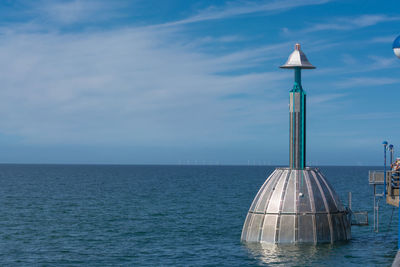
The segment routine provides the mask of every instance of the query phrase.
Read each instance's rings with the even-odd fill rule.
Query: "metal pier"
[[[384,196],[383,188],[384,184],[384,171],[380,171],[372,170],[370,171],[369,172],[369,184],[374,186],[373,187],[374,205],[374,218],[373,216],[374,224],[373,222],[374,227],[374,231],[377,232],[379,231],[379,202],[380,198]],[[377,193],[377,187],[381,187],[382,193]]]

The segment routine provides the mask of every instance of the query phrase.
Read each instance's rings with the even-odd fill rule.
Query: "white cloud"
[[[352,55],[348,54],[344,54],[343,56],[342,54],[342,60],[345,65],[353,65],[357,64],[357,58]]]
[[[371,71],[372,70],[376,70],[390,68],[395,68],[396,61],[398,61],[394,56],[390,57],[384,57],[372,55],[371,55],[367,57],[372,60],[372,62],[369,67]]]
[[[390,16],[379,14],[375,15],[363,15],[356,17],[342,17],[330,19],[330,22],[325,23],[321,23],[315,24],[301,31],[304,33],[307,33],[320,31],[331,30],[352,30],[366,27],[375,25],[380,23],[394,21],[400,21],[400,16]]]
[[[281,98],[281,82],[292,75],[286,72],[245,73],[240,75],[219,75],[215,73],[241,69],[245,63],[254,66],[259,64],[258,59],[275,55],[284,45],[278,44],[217,56],[213,56],[192,51],[175,43],[171,45],[168,31],[160,32],[154,29],[126,29],[104,32],[89,32],[69,34],[45,33],[22,33],[8,32],[0,42],[0,71],[2,75],[2,89],[0,93],[0,133],[21,136],[26,143],[120,144],[124,143],[148,145],[161,144],[177,140],[183,142],[227,142],[232,139],[242,139],[240,131],[247,125],[279,121],[275,115],[286,106]],[[225,95],[244,93],[254,96],[252,101],[223,100]]]
[[[243,41],[245,37],[238,35],[215,36],[193,39],[183,38],[179,27],[164,27],[252,13],[282,10],[310,4],[320,4],[328,1],[308,1],[300,3],[295,1],[265,2],[261,5],[255,5],[244,2],[216,10],[209,9],[201,12],[196,17],[174,23],[141,27],[127,27],[98,31],[85,27],[78,31],[66,33],[58,30],[64,26],[85,24],[118,16],[117,8],[108,2],[74,0],[65,2],[44,1],[32,11],[34,19],[25,23],[3,25],[0,29],[0,71],[3,78],[0,93],[0,134],[17,138],[22,144],[69,145],[94,145],[158,147],[168,145],[178,147],[223,145],[252,140],[259,140],[258,136],[270,130],[276,130],[276,125],[286,125],[287,92],[285,84],[292,77],[292,73],[279,70],[276,65],[263,72],[249,72],[247,68],[255,68],[288,54],[293,42],[272,43],[218,54],[204,52],[201,46],[218,43],[224,44]]]
[[[322,104],[328,102],[330,102],[339,98],[346,96],[346,94],[342,93],[338,93],[334,94],[324,94],[316,95],[309,97],[308,104]]]
[[[399,83],[400,81],[399,79],[383,77],[353,77],[355,78],[350,78],[344,81],[340,82],[337,83],[338,86],[344,88],[353,87],[364,86],[372,86],[387,85],[392,84]]]
[[[373,55],[369,55],[365,57],[355,57],[349,54],[345,54],[341,56],[341,61],[345,64],[338,67],[325,68],[323,69],[318,69],[314,72],[316,75],[320,75],[335,74],[335,75],[346,74],[365,73],[388,69],[395,69],[398,63],[398,59],[393,56],[389,57],[385,57]]]
[[[81,0],[59,1],[43,0],[33,4],[30,12],[35,18],[37,20],[65,25],[77,23],[100,21],[123,15],[120,11],[124,6],[121,1],[109,1]]]
[[[177,21],[164,24],[163,26],[171,26],[205,21],[223,19],[242,15],[246,15],[255,13],[283,11],[294,8],[304,6],[325,4],[333,0],[307,0],[299,1],[293,0],[267,1],[263,1],[253,2],[247,1],[231,2],[226,5],[227,6],[219,7],[212,6],[204,10],[199,11],[198,14],[182,20]]]
[[[393,35],[394,36],[385,36],[375,37],[368,41],[371,43],[382,43],[389,44],[393,42],[397,36]]]
[[[390,120],[398,118],[400,114],[399,112],[367,112],[369,113],[354,114],[350,114],[343,119],[350,120],[381,120],[379,121],[386,120]]]

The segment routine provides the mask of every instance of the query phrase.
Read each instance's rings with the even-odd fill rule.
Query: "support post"
[[[352,208],[352,192],[348,192],[348,206],[351,211]]]
[[[290,114],[289,118],[290,124],[290,132],[289,136],[290,140],[289,163],[291,169],[304,169],[306,165],[306,126],[305,128],[306,120],[306,95],[302,87],[301,82],[301,67],[294,67],[294,84],[293,88],[290,92]]]
[[[394,155],[393,145],[391,144],[389,145],[390,157],[390,168],[392,168],[393,160],[393,153]]]
[[[377,223],[376,232],[379,232],[379,200],[380,200],[378,197],[377,208],[376,206],[377,210]]]
[[[387,192],[386,187],[386,154],[388,142],[387,141],[383,141],[383,143],[382,143],[384,147],[384,196],[386,199],[386,190]]]
[[[374,190],[374,231],[376,231],[376,185],[374,182],[374,188],[373,186]]]

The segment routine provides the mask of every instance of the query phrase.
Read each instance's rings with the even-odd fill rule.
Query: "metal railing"
[[[370,170],[369,173],[369,184],[374,185],[372,184],[379,185],[384,184],[384,171],[374,170]]]
[[[400,194],[397,192],[392,191],[395,189],[399,189],[400,187],[400,171],[386,171],[386,187],[387,185],[386,192],[391,196],[397,196]],[[372,185],[384,185],[384,177],[385,179],[384,171],[375,170],[371,170],[370,172],[369,170],[369,184]]]
[[[352,211],[351,214],[351,225],[357,225],[361,226],[370,224],[369,223],[368,220],[368,212],[366,211]]]
[[[379,206],[380,198],[384,196],[384,189],[383,187],[382,189],[382,193],[378,193],[377,191],[377,187],[383,186],[384,188],[385,182],[384,184],[385,178],[384,171],[372,170],[370,171],[369,172],[369,184],[374,186],[373,187],[373,191],[374,207],[374,213],[373,220],[374,230],[375,232],[379,232]]]

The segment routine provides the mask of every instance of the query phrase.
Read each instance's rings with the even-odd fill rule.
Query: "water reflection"
[[[332,256],[334,256],[335,247],[337,247],[337,244],[333,245],[329,244],[309,245],[303,244],[293,245],[286,244],[282,245],[259,243],[246,243],[244,244],[251,255],[260,262],[260,264],[269,266],[270,265],[300,266],[309,266],[319,262],[319,265],[324,262],[329,261]]]

